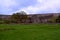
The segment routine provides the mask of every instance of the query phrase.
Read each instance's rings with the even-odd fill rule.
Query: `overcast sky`
[[[60,11],[60,0],[0,0],[0,14],[11,14],[15,12],[25,11],[27,14],[31,14],[44,13],[59,13]]]

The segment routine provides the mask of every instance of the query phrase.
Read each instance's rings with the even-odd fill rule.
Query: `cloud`
[[[0,0],[0,14],[11,14],[16,11],[21,9],[22,8],[26,7],[31,5],[31,6],[35,4],[36,2],[36,0],[31,1],[33,0]]]
[[[18,4],[13,0],[0,0],[0,6],[7,7],[8,7]]]
[[[60,0],[0,0],[0,14],[3,14],[1,13],[6,14],[11,14],[15,12],[25,11],[27,14],[31,14],[42,13],[56,13],[60,12]]]
[[[3,14],[7,14],[11,13],[12,9],[11,7],[17,6],[19,4],[14,0],[0,0],[0,13]]]
[[[29,14],[42,13],[56,13],[60,12],[59,8],[60,10],[60,0],[37,0],[37,3],[33,6],[30,5],[30,6],[22,8],[23,9],[17,10],[20,11],[22,10],[28,13]]]

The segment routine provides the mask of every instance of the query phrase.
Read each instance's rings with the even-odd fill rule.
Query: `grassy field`
[[[0,24],[0,40],[60,40],[60,24]]]

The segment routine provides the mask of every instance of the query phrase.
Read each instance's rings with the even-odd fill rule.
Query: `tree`
[[[60,14],[56,20],[56,22],[60,23]]]
[[[17,23],[22,23],[26,22],[27,16],[27,15],[24,11],[20,11],[22,12],[13,13],[12,18],[12,20],[17,21]]]
[[[49,16],[51,17],[48,21],[48,22],[53,23],[55,23],[57,18],[57,16],[51,15]]]

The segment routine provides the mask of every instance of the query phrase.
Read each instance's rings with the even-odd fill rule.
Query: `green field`
[[[0,24],[0,40],[60,40],[60,24]]]

